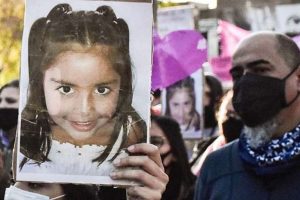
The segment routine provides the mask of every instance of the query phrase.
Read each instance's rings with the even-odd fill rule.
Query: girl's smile
[[[96,123],[96,121],[79,122],[74,121],[70,121],[71,126],[73,126],[75,130],[76,129],[78,131],[82,132],[91,131],[94,127],[95,129]]]

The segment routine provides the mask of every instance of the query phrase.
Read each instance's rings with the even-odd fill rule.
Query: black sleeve
[[[117,188],[111,187],[103,186],[99,188],[98,194],[99,200],[126,200],[126,190],[123,188]]]

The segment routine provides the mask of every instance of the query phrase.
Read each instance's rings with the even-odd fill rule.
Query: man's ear
[[[297,80],[297,84],[298,92],[300,92],[300,66],[299,64],[297,71],[296,69]]]

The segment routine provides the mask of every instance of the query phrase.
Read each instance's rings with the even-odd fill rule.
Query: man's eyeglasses
[[[164,140],[166,140],[162,137],[160,136],[151,136],[150,139],[150,143],[158,147],[160,147],[164,144]]]

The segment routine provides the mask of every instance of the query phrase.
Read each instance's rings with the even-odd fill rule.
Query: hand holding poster
[[[30,0],[27,2],[22,57],[21,88],[21,123],[19,127],[19,143],[17,180],[25,181],[112,184],[122,185],[131,183],[118,182],[114,181],[108,176],[114,169],[111,161],[129,155],[123,150],[130,145],[147,141],[147,125],[150,109],[150,89],[152,14],[152,7],[150,3],[134,3],[90,1],[46,1],[42,3],[38,1]],[[36,3],[43,12],[36,16]],[[135,78],[138,87],[134,87],[133,74]],[[139,105],[139,101],[144,102],[142,109]],[[133,64],[137,67],[135,72]]]

